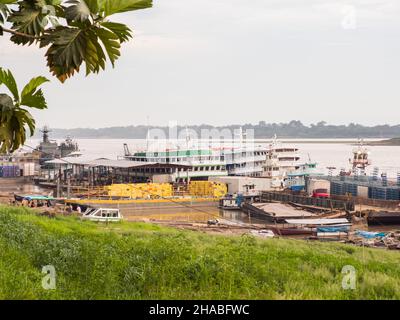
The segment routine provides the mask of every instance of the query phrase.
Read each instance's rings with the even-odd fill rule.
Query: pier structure
[[[126,160],[113,160],[107,159],[85,160],[78,158],[66,158],[47,161],[46,164],[53,167],[51,176],[56,180],[62,183],[66,183],[78,186],[100,186],[109,185],[115,183],[131,183],[150,182],[171,183],[181,179],[187,178],[190,166],[165,163],[138,162]]]

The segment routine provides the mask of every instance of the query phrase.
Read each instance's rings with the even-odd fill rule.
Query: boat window
[[[94,213],[95,209],[90,209],[84,214],[87,215],[92,215],[90,214]]]

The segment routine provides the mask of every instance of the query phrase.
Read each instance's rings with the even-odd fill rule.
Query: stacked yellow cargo
[[[126,184],[113,184],[113,185],[105,187],[105,188],[108,192],[108,195],[114,197],[130,197],[131,195],[131,188]]]
[[[209,181],[191,181],[189,185],[189,194],[193,196],[206,197],[214,197],[219,198],[224,196],[227,192],[227,188],[226,184],[213,182]]]
[[[213,194],[214,197],[220,198],[224,197],[227,193],[228,192],[227,185],[223,183],[214,183],[214,187]]]
[[[172,185],[167,183],[140,183],[138,184],[115,184],[106,187],[109,196],[116,197],[126,197],[134,199],[159,198],[166,197],[172,197],[173,193]]]

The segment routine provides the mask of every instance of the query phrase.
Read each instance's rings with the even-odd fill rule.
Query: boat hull
[[[369,215],[367,219],[368,225],[400,225],[400,212],[379,212],[377,213],[373,213]]]

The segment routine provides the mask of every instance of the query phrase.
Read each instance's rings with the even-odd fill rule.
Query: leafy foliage
[[[74,28],[58,27],[48,38],[52,44],[46,53],[48,64],[47,64],[53,74],[57,76],[63,82],[69,77],[73,75],[75,71],[79,72],[80,65],[81,65],[85,58],[87,43],[84,31],[78,28]]]
[[[65,15],[66,19],[73,21],[79,21],[83,22],[88,20],[90,16],[91,12],[85,1],[74,0],[70,0],[66,2],[73,5],[66,8],[65,11]]]
[[[102,11],[104,11],[105,16],[109,16],[116,13],[120,13],[130,11],[144,9],[151,7],[151,1],[147,0],[105,0],[103,1],[103,5],[101,8]]]
[[[26,127],[28,128],[31,136],[33,135],[35,127],[35,121],[29,111],[20,106],[25,106],[33,108],[42,109],[48,108],[42,90],[38,87],[49,80],[43,77],[38,77],[31,79],[21,92],[21,94],[19,94],[15,79],[11,72],[0,68],[0,85],[6,85],[12,96],[5,94],[0,94],[0,152],[4,153],[9,152],[13,152],[23,145],[26,139]]]
[[[132,38],[132,32],[126,25],[108,21],[108,17],[114,14],[148,8],[152,6],[152,0],[24,0],[19,2],[8,0],[0,0],[0,24],[7,22],[12,24],[11,33],[11,41],[17,44],[24,45],[38,44],[41,48],[48,47],[46,54],[48,68],[62,83],[81,70],[82,63],[86,63],[86,74],[96,73],[105,68],[107,57],[113,67],[120,54],[121,44]],[[8,7],[12,3],[18,5],[18,9],[10,11]]]
[[[14,98],[15,102],[19,100],[19,95],[17,85],[14,77],[11,72],[12,71],[7,71],[0,68],[0,85],[3,84],[5,85],[12,94]]]
[[[118,37],[120,42],[123,43],[123,42],[127,42],[131,36],[131,32],[129,28],[125,25],[120,23],[108,22],[103,22],[102,21],[101,26],[111,31]]]
[[[8,8],[5,4],[1,3],[0,4],[0,35],[2,35],[2,31],[1,26],[6,20],[8,16],[9,12]]]
[[[10,40],[19,45],[30,45],[37,44],[41,48],[47,48],[45,55],[50,72],[63,83],[81,69],[83,62],[86,67],[86,75],[104,70],[108,59],[113,67],[120,56],[121,44],[132,38],[132,32],[126,25],[108,21],[108,16],[118,13],[148,8],[152,6],[152,0],[16,0],[0,0],[0,37],[6,32],[11,34]],[[0,68],[0,85],[4,84],[12,95],[0,93],[0,152],[12,152],[19,148],[26,140],[26,128],[33,134],[35,127],[35,122],[28,110],[21,108],[21,106],[40,109],[46,109],[47,105],[42,90],[38,87],[48,80],[43,77],[33,78],[24,88],[20,95],[15,80],[10,71],[6,71]]]
[[[42,90],[37,88],[40,86],[44,83],[49,81],[47,78],[40,76],[30,80],[28,84],[23,88],[21,95],[21,105],[27,106],[33,108],[39,109],[43,109],[47,108],[46,102],[43,94]]]

